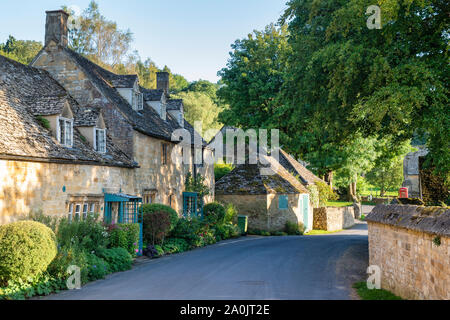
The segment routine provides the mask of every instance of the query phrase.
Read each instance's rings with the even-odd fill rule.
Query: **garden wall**
[[[314,208],[313,217],[313,229],[317,230],[336,231],[352,227],[355,223],[354,208],[352,207],[324,207],[320,208]]]
[[[450,299],[450,210],[439,207],[425,207],[406,205],[379,205],[365,218],[368,222],[370,265],[378,265],[381,269],[381,287],[405,299]]]

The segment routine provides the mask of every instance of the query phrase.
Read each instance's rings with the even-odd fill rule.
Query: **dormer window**
[[[94,150],[100,153],[106,153],[106,129],[104,129],[94,128]]]
[[[138,91],[134,90],[133,89],[132,96],[132,106],[135,111],[143,110],[143,94]]]
[[[66,147],[72,147],[73,145],[73,121],[74,120],[61,117],[59,117],[58,120],[57,134],[58,142],[62,145]]]

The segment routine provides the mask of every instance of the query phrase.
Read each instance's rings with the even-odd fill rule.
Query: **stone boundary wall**
[[[352,227],[355,223],[354,208],[352,207],[324,207],[320,208],[314,208],[313,215],[313,229],[317,230],[336,231]]]
[[[405,299],[429,299],[434,300],[439,299],[450,300],[450,209],[438,207],[426,207],[406,205],[378,205],[366,218],[368,224],[370,265],[378,265],[381,270],[381,287]]]

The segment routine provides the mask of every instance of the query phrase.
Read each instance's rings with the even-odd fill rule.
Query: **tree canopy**
[[[349,180],[357,172],[372,170],[369,166],[361,166],[368,158],[371,165],[381,165],[383,157],[391,159],[390,154],[401,154],[404,146],[419,132],[425,132],[431,160],[439,173],[448,177],[450,166],[450,110],[448,100],[449,69],[448,62],[448,2],[441,0],[392,0],[380,1],[382,29],[368,29],[366,10],[374,2],[367,0],[291,0],[285,13],[280,19],[280,27],[268,26],[263,32],[255,32],[246,39],[236,41],[226,68],[220,71],[224,85],[219,91],[219,96],[231,106],[218,116],[224,123],[245,128],[280,128],[281,145],[290,152],[305,159],[320,174],[336,170],[347,171]]]
[[[0,43],[0,54],[1,54],[11,59],[15,60],[24,64],[29,64],[37,54],[43,47],[41,42],[34,41],[28,40],[17,40],[12,36],[10,35],[5,43]]]

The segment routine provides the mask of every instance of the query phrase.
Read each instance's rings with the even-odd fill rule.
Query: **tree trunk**
[[[354,202],[358,202],[357,196],[356,183],[357,182],[352,182],[349,184],[348,201]]]
[[[325,176],[325,180],[329,185],[332,190],[333,186],[333,171],[328,171]]]

